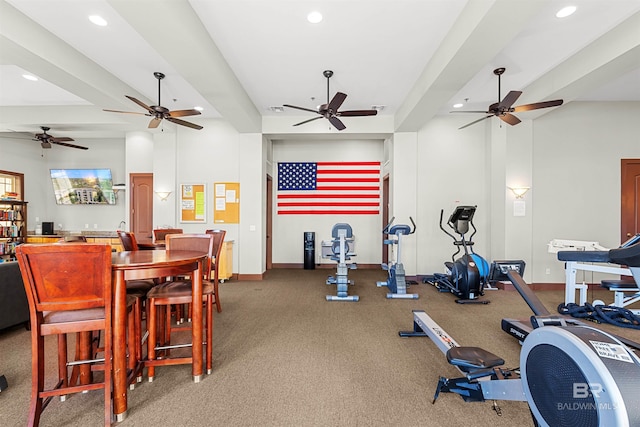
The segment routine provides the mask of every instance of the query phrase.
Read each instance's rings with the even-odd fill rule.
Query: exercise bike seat
[[[490,352],[478,347],[453,347],[448,350],[446,354],[448,363],[457,367],[462,371],[466,373],[470,373],[478,370],[487,369],[502,365],[505,363],[503,359]]]

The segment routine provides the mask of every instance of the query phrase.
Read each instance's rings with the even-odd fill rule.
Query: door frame
[[[640,233],[640,159],[621,159],[621,224],[621,242],[624,242],[637,233]]]

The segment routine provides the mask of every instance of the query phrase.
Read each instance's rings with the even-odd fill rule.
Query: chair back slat
[[[111,303],[111,248],[109,244],[71,243],[56,243],[52,244],[26,244],[16,247],[16,254],[30,305],[36,312],[67,310],[73,310],[105,307],[110,313]]]
[[[166,251],[176,250],[195,251],[201,252],[207,255],[205,263],[202,267],[205,280],[209,280],[209,273],[211,269],[211,259],[213,255],[213,235],[207,234],[168,234],[166,237]]]
[[[166,236],[170,234],[183,234],[183,229],[174,228],[176,229],[168,228],[166,228],[168,229],[154,229],[153,232],[153,242],[156,243],[156,242],[166,240]]]
[[[211,263],[211,268],[214,272],[214,277],[217,281],[218,275],[218,268],[220,256],[226,232],[225,230],[216,229],[214,230],[206,230],[206,233],[213,235],[213,255]],[[211,277],[211,272],[209,272],[209,276]]]
[[[136,237],[135,237],[134,233],[120,230],[117,231],[117,232],[124,251],[135,251],[139,250]]]

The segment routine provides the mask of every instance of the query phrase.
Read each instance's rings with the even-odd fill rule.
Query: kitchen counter
[[[27,234],[26,243],[55,243],[66,236],[73,235],[84,235],[89,243],[107,243],[111,245],[113,250],[117,252],[122,251],[122,246],[119,238],[115,232],[95,231],[93,232],[76,233],[68,232],[59,232],[54,235],[45,235]]]

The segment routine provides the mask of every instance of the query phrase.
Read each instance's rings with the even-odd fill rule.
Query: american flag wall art
[[[278,162],[277,215],[324,215],[328,214],[363,215],[376,215],[380,213],[380,162]]]

